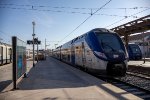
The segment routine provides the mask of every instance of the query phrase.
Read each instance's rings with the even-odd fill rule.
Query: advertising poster
[[[23,41],[17,38],[16,52],[16,62],[17,62],[16,66],[16,70],[17,74],[16,72],[17,76],[16,74],[17,78],[16,76],[17,79],[21,77],[26,71],[26,43]]]

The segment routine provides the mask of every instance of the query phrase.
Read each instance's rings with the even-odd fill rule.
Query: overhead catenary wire
[[[93,12],[93,9],[99,9],[97,8],[85,8],[81,7],[83,8],[75,7],[63,7],[65,6],[60,7],[54,6],[56,7],[51,6],[37,5],[24,5],[12,4],[8,4],[0,3],[0,8],[7,8],[11,9],[24,10],[28,10],[43,11],[48,11],[61,13],[65,13],[78,14],[92,14],[90,13],[85,12],[73,11],[66,11],[61,9],[77,9],[75,10],[79,9],[78,10],[82,9],[83,11],[83,9],[87,10],[87,9],[91,11],[92,10]],[[104,9],[116,9],[114,10],[119,9],[119,10],[122,9],[120,10],[134,9],[134,10],[137,9],[142,8],[142,9],[146,8],[150,8],[150,7],[130,7],[128,8],[101,8]],[[119,15],[107,14],[94,14],[97,15],[107,16],[116,17],[132,17],[130,16],[123,16]],[[46,7],[51,8],[60,9],[62,10],[57,10],[43,9],[37,9],[40,8],[48,8]],[[131,16],[134,18],[139,18],[136,16]],[[22,8],[23,7],[31,7],[29,8]],[[18,8],[18,6],[21,7],[21,8]]]
[[[0,33],[2,33],[8,36],[9,37],[10,36],[11,38],[10,34],[9,34],[5,32],[0,30]]]
[[[124,20],[130,17],[126,17],[124,18],[119,20],[107,26],[104,27],[107,28],[111,26]],[[145,9],[136,13],[135,13],[129,16],[134,16],[140,13],[145,12],[145,11],[150,10],[150,8],[146,8],[148,9]]]
[[[22,8],[14,7],[10,7],[0,6],[0,8],[5,8],[19,10],[27,10],[40,11],[45,11],[49,12],[47,11],[52,12],[63,13],[76,14],[84,14],[85,15],[86,14],[91,15],[92,13],[93,12],[89,13],[85,12],[73,11],[57,10],[43,9],[37,9],[33,7],[31,8]],[[124,16],[112,14],[104,14],[101,13],[97,14],[93,14],[96,15],[104,16],[117,17],[132,17],[130,16]],[[139,18],[136,16],[131,16],[134,18]]]
[[[86,9],[90,10],[92,9],[95,10],[93,9],[97,10],[99,8],[95,8],[89,7],[90,8],[80,7],[71,7],[67,6],[69,7],[61,6],[52,6],[38,5],[34,5],[20,4],[12,4],[4,3],[0,3],[0,6],[15,6],[28,7],[32,7],[36,8],[34,7],[43,8],[49,8],[62,9],[77,9],[75,10],[79,9],[80,11],[80,9],[85,10],[83,9],[88,10]],[[117,10],[121,9],[119,10],[126,9],[141,9],[150,8],[150,7],[131,7],[127,8],[123,7],[121,8],[101,8],[104,9],[119,9]]]
[[[2,43],[3,42],[5,41],[6,42],[10,42],[12,40],[10,39],[7,41],[6,41],[8,37],[11,37],[10,34],[9,34],[5,32],[0,30],[1,36],[0,38]]]
[[[138,17],[133,15],[127,16],[114,15],[106,14],[98,14],[94,13],[96,14],[92,13],[95,11],[93,10],[92,11],[91,13],[87,13],[74,11],[70,11],[70,12],[62,10],[57,10],[43,9],[39,9],[36,7],[42,8],[47,7],[49,6],[45,6],[31,5],[16,5],[21,7],[9,6],[11,5],[15,5],[13,4],[3,4],[5,5],[1,4],[0,3],[0,8],[5,8],[16,9],[21,10],[19,9],[25,10],[29,10],[42,11],[46,11],[57,12],[61,12],[62,13],[63,12],[75,14],[75,13],[84,14],[88,14],[92,16],[93,15],[100,15],[111,16],[118,17],[116,16],[120,17],[124,17],[124,18],[116,22],[117,23],[118,23],[130,17],[132,17],[136,18]],[[103,8],[105,7],[101,8],[102,9],[137,9],[141,8],[142,9],[146,9],[144,8],[150,9],[149,7],[140,7],[126,8]],[[97,9],[95,8],[81,8],[73,7],[75,8],[71,7],[54,7],[52,8],[57,8],[72,9],[89,9],[92,10],[90,9]],[[21,8],[22,6],[24,7],[27,6],[32,8]],[[87,17],[88,18],[84,20],[85,22],[83,22],[83,25],[89,18]],[[78,29],[82,24],[81,22],[81,25],[80,25],[77,27],[76,28]],[[76,30],[75,28],[72,33]],[[69,36],[68,34],[67,38]]]
[[[57,43],[57,44],[61,42],[70,35],[82,25],[89,19],[96,13],[108,4],[113,0],[110,0],[107,2],[94,12],[89,16],[81,23],[74,29],[61,40]]]

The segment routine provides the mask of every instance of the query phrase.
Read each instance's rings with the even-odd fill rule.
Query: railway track
[[[150,100],[150,77],[146,75],[136,73],[132,72],[128,72],[127,71],[126,76],[122,77],[110,77],[106,76],[98,75],[93,74],[82,69],[78,69],[81,70],[90,74],[93,76],[94,76],[104,81],[109,83],[122,89],[128,92],[141,98],[145,100]]]
[[[116,86],[124,90],[137,96],[145,100],[150,100],[150,79],[149,77],[145,77],[141,75],[135,75],[137,74],[127,72],[126,76],[124,77],[109,77],[95,76],[103,80]]]
[[[133,65],[129,65],[128,68],[128,72],[135,73],[143,75],[150,77],[150,68],[149,67],[145,67]]]

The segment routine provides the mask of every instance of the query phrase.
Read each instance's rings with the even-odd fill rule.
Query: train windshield
[[[102,47],[105,52],[118,51],[123,51],[121,45],[119,38],[115,35],[114,34],[106,33],[97,33],[98,40]]]
[[[133,53],[141,53],[141,51],[138,45],[132,44],[129,45]]]

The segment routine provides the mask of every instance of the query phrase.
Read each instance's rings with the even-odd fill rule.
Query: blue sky
[[[11,36],[16,36],[24,41],[33,39],[32,38],[32,21],[35,21],[36,25],[35,26],[35,31],[36,37],[38,37],[42,42],[42,46],[41,44],[40,48],[44,48],[44,41],[46,37],[47,42],[45,42],[51,46],[46,47],[49,48],[54,48],[54,44],[58,43],[59,46],[60,45],[86,32],[94,28],[98,28],[98,27],[111,29],[112,28],[117,26],[128,22],[144,16],[148,15],[150,11],[147,7],[149,7],[150,9],[150,0],[112,0],[109,4],[104,7],[106,9],[102,9],[95,13],[100,15],[94,15],[75,31],[73,33],[72,31],[88,17],[91,15],[89,14],[79,14],[82,13],[91,13],[92,8],[92,13],[98,9],[95,8],[99,8],[107,2],[110,0],[0,0],[0,38],[1,38],[3,42],[11,43]],[[124,16],[128,16],[132,15],[135,14],[134,16],[137,16],[137,18],[131,17],[129,17],[122,21],[113,25],[111,25],[111,24],[124,18]],[[72,33],[67,37],[66,37],[71,31]],[[78,13],[70,13],[72,12],[80,12]],[[80,9],[72,9],[74,8],[80,8]],[[138,7],[137,9],[133,9],[133,8]],[[141,11],[144,11],[140,13],[137,13]],[[86,8],[91,8],[90,10]],[[59,43],[56,41],[61,41]],[[60,8],[60,7],[64,7],[65,8]],[[82,9],[81,8],[85,8],[87,9]],[[126,8],[127,9],[122,9],[122,8]],[[37,9],[38,10],[33,10],[33,9]]]

